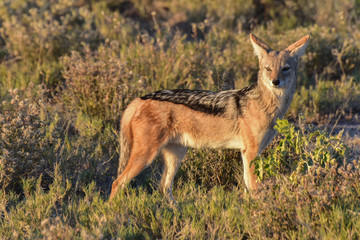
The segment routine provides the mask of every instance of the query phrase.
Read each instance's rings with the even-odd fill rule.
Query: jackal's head
[[[272,50],[269,46],[253,34],[250,34],[250,39],[253,46],[255,54],[258,56],[259,62],[259,76],[258,81],[266,86],[271,89],[290,88],[295,87],[296,79],[297,64],[300,58],[304,53],[310,37],[309,35],[305,36],[299,40],[287,47],[285,50],[281,51]]]

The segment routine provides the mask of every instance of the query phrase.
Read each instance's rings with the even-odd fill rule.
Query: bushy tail
[[[120,141],[120,154],[118,172],[117,171],[118,176],[123,172],[128,162],[130,156],[132,145],[132,136],[130,124],[132,118],[135,112],[136,106],[136,101],[132,102],[124,112],[121,120]]]

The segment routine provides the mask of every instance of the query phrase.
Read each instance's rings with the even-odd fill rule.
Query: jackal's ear
[[[256,55],[260,58],[261,58],[268,55],[267,54],[271,51],[271,48],[269,46],[256,36],[254,34],[250,33],[250,38],[252,45],[253,46],[255,55]]]
[[[307,35],[302,38],[289,46],[285,49],[285,51],[289,51],[291,56],[294,56],[298,58],[305,54],[305,50],[308,44],[310,37],[311,36]]]

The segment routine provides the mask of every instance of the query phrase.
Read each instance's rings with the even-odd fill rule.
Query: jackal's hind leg
[[[144,149],[139,149],[137,152],[136,148],[131,152],[130,157],[126,166],[124,170],[117,179],[113,182],[110,196],[110,200],[112,200],[115,196],[119,188],[120,188],[124,186],[128,183],[135,177],[145,168],[151,164],[155,158],[158,152],[159,148],[155,147],[151,149],[146,149],[144,152]]]
[[[173,181],[182,160],[185,155],[187,148],[178,144],[169,143],[162,149],[162,153],[164,162],[164,168],[162,177],[161,182],[161,188],[163,192],[164,195],[168,198],[171,203],[172,204],[176,204],[176,202],[172,194],[172,189]]]

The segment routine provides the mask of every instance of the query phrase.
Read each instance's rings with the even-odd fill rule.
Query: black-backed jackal
[[[254,174],[254,166],[250,164],[272,140],[276,132],[273,128],[277,119],[283,117],[289,106],[294,94],[296,85],[296,76],[299,59],[304,53],[309,40],[308,34],[282,51],[275,51],[254,35],[250,33],[250,39],[259,62],[258,82],[253,85],[240,90],[229,90],[216,93],[208,91],[194,90],[164,90],[158,91],[132,101],[125,111],[121,121],[121,154],[119,163],[118,178],[113,182],[110,199],[114,198],[118,189],[126,184],[146,167],[150,165],[157,155],[161,152],[164,162],[164,168],[161,183],[161,188],[165,195],[174,203],[175,201],[172,195],[172,186],[174,177],[185,154],[188,147],[199,148],[232,148],[241,150],[244,170],[244,178],[247,189],[255,191],[258,187],[257,178]]]

